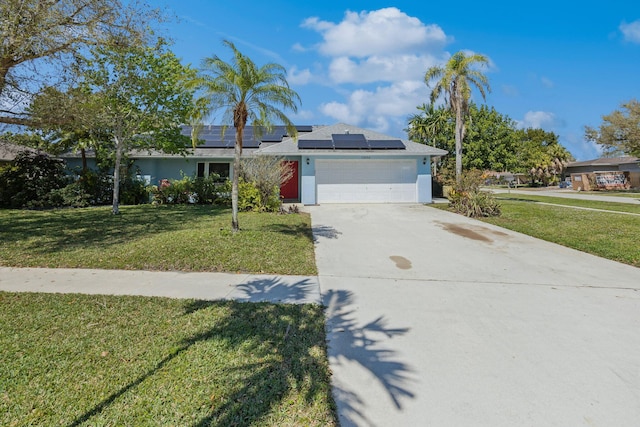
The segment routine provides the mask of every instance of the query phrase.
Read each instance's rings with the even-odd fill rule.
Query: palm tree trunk
[[[234,155],[234,159],[232,183],[232,231],[235,232],[239,231],[238,212],[239,176],[241,159],[242,149],[242,143],[244,126],[241,124],[236,125],[236,138]]]
[[[462,172],[462,143],[464,136],[464,125],[463,116],[462,112],[460,108],[456,108],[455,138],[455,150],[456,172],[456,182],[460,183]]]

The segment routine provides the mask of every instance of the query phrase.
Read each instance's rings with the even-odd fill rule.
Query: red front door
[[[286,182],[281,185],[280,192],[282,198],[286,201],[295,201],[299,200],[299,161],[285,161],[284,163],[288,165],[292,168],[293,174],[291,178]]]

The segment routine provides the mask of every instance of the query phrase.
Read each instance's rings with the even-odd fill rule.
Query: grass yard
[[[336,426],[337,422],[330,386],[330,376],[326,353],[323,311],[318,305],[284,305],[174,300],[160,298],[14,293],[0,292],[0,426],[48,426],[165,425],[198,426],[220,425],[293,426]]]
[[[607,210],[640,214],[640,204],[609,202],[587,200],[549,196],[542,196],[534,194],[509,194],[502,193],[496,194],[496,198],[502,202],[503,200],[526,201],[533,201],[570,206],[591,208]]]
[[[52,210],[48,211],[0,210],[0,265],[15,267],[50,267],[147,270],[212,271],[305,275],[317,275],[309,214],[280,215],[268,213],[240,213],[239,220],[241,232],[234,234],[230,231],[231,214],[229,209],[209,206],[163,206],[141,205],[121,207],[121,215],[111,215],[109,207]]]
[[[640,216],[636,216],[614,213],[583,210],[559,206],[553,206],[536,203],[532,199],[539,200],[538,196],[500,194],[499,199],[502,209],[502,217],[484,218],[480,220],[535,237],[599,256],[605,258],[640,267],[640,246],[637,238],[640,233]],[[550,203],[581,206],[602,209],[634,209],[640,213],[639,206],[548,197]],[[445,210],[448,205],[433,205]]]

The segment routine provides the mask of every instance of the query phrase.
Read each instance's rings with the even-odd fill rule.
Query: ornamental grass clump
[[[480,187],[483,180],[481,171],[475,170],[464,172],[453,190],[449,194],[449,205],[451,209],[460,214],[474,218],[483,217],[500,216],[501,212],[499,204],[492,193],[486,191],[482,191]]]

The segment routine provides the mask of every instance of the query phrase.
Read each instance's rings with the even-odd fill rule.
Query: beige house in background
[[[617,157],[613,158],[602,158],[586,161],[569,163],[566,168],[564,174],[571,177],[572,187],[575,190],[587,191],[592,190],[626,189],[631,188],[640,188],[640,159],[633,157]]]

